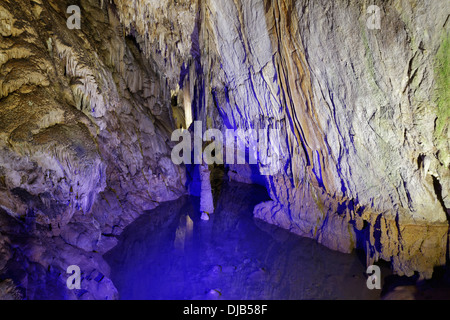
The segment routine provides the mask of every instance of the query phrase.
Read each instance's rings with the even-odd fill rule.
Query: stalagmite
[[[214,212],[214,207],[212,193],[210,178],[210,172],[207,164],[203,162],[203,164],[199,166],[200,175],[201,183],[200,206],[200,212],[202,213],[201,220],[209,220],[209,215]]]
[[[12,279],[26,299],[47,298],[43,286],[52,280],[58,296],[74,299],[114,299],[119,298],[102,255],[117,243],[117,238],[127,226],[146,211],[189,193],[201,195],[200,209],[203,220],[215,211],[210,176],[207,164],[200,165],[201,188],[189,165],[173,162],[171,132],[183,126],[187,136],[195,125],[225,133],[229,130],[274,130],[274,136],[254,159],[274,159],[278,170],[272,171],[267,163],[222,165],[231,180],[263,185],[270,198],[254,206],[253,217],[316,241],[334,250],[349,253],[358,248],[366,254],[366,264],[387,261],[396,275],[432,277],[435,269],[448,264],[450,193],[449,63],[450,31],[448,0],[418,1],[376,1],[368,8],[366,1],[290,0],[80,0],[81,29],[68,29],[67,0],[0,0],[0,245],[0,279]],[[86,276],[81,283],[83,292],[68,291],[63,276],[75,259]],[[201,149],[202,137],[195,137],[194,149]],[[178,239],[184,239],[184,230],[180,227]],[[377,14],[383,15],[377,23],[372,23]],[[8,271],[10,265],[18,266],[15,272]],[[22,225],[32,219],[32,228]]]

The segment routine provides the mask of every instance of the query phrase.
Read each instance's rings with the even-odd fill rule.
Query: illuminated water
[[[332,251],[307,238],[302,238],[253,218],[252,213],[254,205],[268,198],[263,187],[232,183],[225,185],[210,221],[200,221],[199,199],[195,197],[184,197],[176,201],[164,204],[152,211],[145,213],[124,231],[117,246],[104,256],[111,267],[111,277],[119,291],[120,299],[308,299],[378,299],[381,291],[367,289],[364,263],[354,254],[344,254]]]

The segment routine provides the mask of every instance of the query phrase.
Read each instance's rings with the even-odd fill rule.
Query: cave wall
[[[296,233],[314,238],[331,248],[347,252],[358,246],[365,250],[368,264],[381,258],[391,262],[396,273],[411,275],[416,270],[426,277],[431,276],[433,266],[444,264],[447,244],[447,218],[449,177],[448,138],[448,115],[440,114],[439,99],[446,99],[436,92],[436,75],[440,67],[435,58],[443,43],[448,40],[448,15],[443,2],[426,3],[396,2],[377,3],[382,10],[381,30],[369,30],[366,25],[368,4],[358,1],[253,1],[231,2],[225,7],[211,5],[219,54],[227,62],[222,62],[228,82],[234,90],[235,101],[231,108],[234,118],[247,113],[247,119],[263,114],[265,119],[283,122],[287,147],[282,154],[287,155],[289,164],[280,175],[268,177],[268,187],[274,201],[262,204],[255,209],[255,216],[288,229]],[[229,28],[230,16],[235,17],[236,28]],[[447,123],[447,129],[439,131],[438,122]]]
[[[185,173],[183,168],[174,166],[170,158],[171,145],[170,136],[174,126],[170,103],[170,93],[165,79],[142,54],[133,36],[126,34],[113,4],[100,1],[2,1],[0,5],[1,30],[0,51],[0,176],[0,279],[3,292],[13,292],[12,296],[28,299],[56,298],[85,299],[114,299],[118,297],[116,288],[108,278],[109,266],[103,261],[102,254],[117,243],[115,236],[145,210],[153,209],[161,202],[175,199],[185,193]],[[82,272],[81,290],[69,291],[66,286],[66,268],[71,265],[78,265]],[[68,6],[76,4],[81,10],[80,29],[69,29],[67,22],[74,12],[67,12]]]
[[[266,176],[266,184],[273,201],[261,204],[255,210],[255,216],[304,236],[314,238],[333,249],[348,252],[357,247],[365,250],[368,264],[379,259],[390,261],[397,274],[411,275],[417,270],[423,277],[430,277],[434,266],[444,264],[446,260],[449,198],[448,89],[448,9],[444,1],[288,1],[159,1],[157,5],[144,0],[131,2],[118,0],[122,20],[129,30],[134,28],[142,35],[141,46],[148,56],[159,56],[160,65],[182,94],[178,95],[180,106],[187,95],[196,119],[203,121],[204,128],[254,128],[277,128],[281,135],[271,143],[278,148],[283,170],[276,175]],[[380,29],[369,28],[369,5],[379,5],[381,18]]]
[[[280,134],[271,139],[268,149],[277,150],[282,171],[263,177],[272,200],[256,206],[254,216],[313,239],[335,250],[349,252],[357,247],[365,250],[368,264],[380,259],[388,260],[397,274],[431,276],[434,266],[446,263],[449,197],[448,80],[448,12],[445,1],[383,1],[205,0],[159,0],[81,0],[77,1],[35,0],[0,0],[0,220],[0,289],[13,291],[15,297],[40,298],[53,291],[55,297],[84,298],[117,298],[117,292],[108,278],[108,267],[100,255],[116,244],[115,236],[142,212],[186,193],[184,168],[172,165],[170,133],[186,119],[203,121],[203,129],[276,128]],[[76,263],[83,269],[82,291],[67,291],[65,268]],[[367,8],[373,3],[381,8],[381,29],[369,30]],[[81,8],[81,29],[70,30],[67,26],[69,4]],[[242,174],[242,181],[251,181],[248,166],[233,166],[234,178]]]

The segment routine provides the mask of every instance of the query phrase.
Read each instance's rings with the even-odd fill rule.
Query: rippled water
[[[354,254],[344,254],[330,250],[310,239],[300,237],[251,217],[253,208],[257,203],[269,199],[263,187],[228,182],[223,188],[214,213],[209,221],[201,221],[199,211],[199,198],[186,196],[172,202],[164,203],[154,210],[147,212],[123,231],[118,245],[104,256],[111,267],[111,277],[122,299],[275,299],[281,300],[294,299],[378,299],[381,291],[367,289],[364,263]]]

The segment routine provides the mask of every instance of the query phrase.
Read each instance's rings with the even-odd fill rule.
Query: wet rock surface
[[[0,49],[0,220],[0,240],[2,244],[0,259],[0,280],[12,281],[24,299],[115,299],[117,292],[108,277],[109,267],[100,256],[116,244],[115,235],[144,211],[155,207],[162,201],[173,200],[185,193],[183,168],[175,166],[170,159],[170,133],[174,125],[170,105],[170,91],[166,90],[165,80],[142,56],[135,42],[123,32],[115,7],[98,1],[78,1],[82,19],[80,29],[69,29],[67,25],[69,1],[6,1],[0,1],[1,32]],[[66,269],[71,265],[78,265],[82,272],[81,290],[69,291],[66,285]]]
[[[226,164],[228,179],[265,185],[270,196],[252,209],[254,216],[298,235],[309,237],[334,250],[350,252],[356,248],[364,250],[366,265],[382,260],[388,261],[397,275],[432,277],[434,267],[447,264],[450,169],[448,94],[449,8],[447,1],[372,1],[380,10],[380,28],[368,28],[368,19],[374,14],[363,1],[228,0],[224,1],[162,0],[75,0],[81,15],[80,29],[69,29],[67,8],[75,3],[64,0],[0,0],[0,291],[7,298],[37,299],[41,298],[114,299],[118,294],[109,277],[109,268],[101,256],[117,244],[117,236],[144,212],[193,190],[186,185],[185,168],[172,163],[170,133],[180,127],[189,128],[192,120],[202,121],[202,129],[277,129],[260,156],[274,155],[279,161],[281,172],[260,176],[268,167]],[[65,285],[66,267],[78,263],[83,273],[82,290],[70,292]],[[220,287],[210,287],[210,297],[227,296]],[[255,269],[251,279],[265,278],[263,269]],[[187,230],[198,222],[184,218]],[[235,267],[213,262],[224,270]]]
[[[412,276],[416,270],[426,277],[431,277],[433,267],[445,264],[448,236],[448,188],[449,184],[448,75],[449,8],[446,1],[373,1],[379,10],[380,28],[369,27],[374,15],[368,4],[358,1],[193,1],[162,1],[156,6],[145,0],[127,1],[118,0],[121,18],[128,30],[137,29],[142,49],[147,55],[159,57],[155,60],[179,88],[178,106],[192,105],[192,112],[197,120],[202,120],[204,128],[241,129],[277,128],[280,134],[269,143],[279,158],[283,169],[277,174],[265,177],[272,202],[259,206],[255,213],[259,217],[301,235],[313,238],[332,249],[348,252],[357,246],[366,251],[368,261],[384,260],[391,261],[397,274]],[[244,176],[241,181],[248,180],[248,166],[233,168],[229,177]],[[149,20],[139,18],[146,15],[153,18]]]

